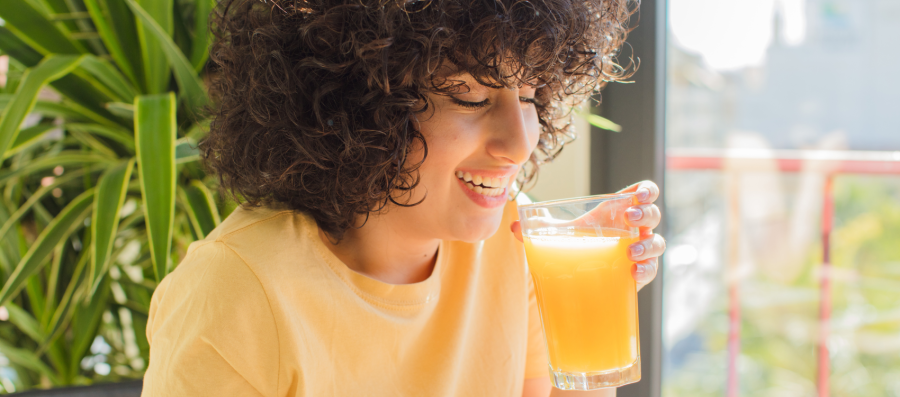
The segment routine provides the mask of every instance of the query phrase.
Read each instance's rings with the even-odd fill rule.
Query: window
[[[900,129],[896,109],[900,108],[900,52],[895,51],[900,34],[900,2],[883,0],[669,0],[666,87],[666,205],[668,250],[664,263],[662,396],[900,396]]]

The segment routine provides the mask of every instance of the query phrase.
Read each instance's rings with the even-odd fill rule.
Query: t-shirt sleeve
[[[542,328],[533,281],[530,276],[527,276],[528,290],[528,347],[526,361],[525,379],[549,377],[548,366],[547,350],[543,333]]]
[[[181,396],[277,396],[280,357],[276,325],[266,293],[255,274],[239,256],[222,242],[210,242],[191,252],[172,274],[165,278],[154,293],[151,303],[147,331],[150,348],[149,366],[144,378],[142,397]]]

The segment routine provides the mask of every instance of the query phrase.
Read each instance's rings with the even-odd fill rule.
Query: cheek
[[[540,139],[541,127],[537,113],[536,109],[532,109],[532,111],[526,113],[525,120],[527,127],[528,141],[531,147],[532,153],[536,148]]]

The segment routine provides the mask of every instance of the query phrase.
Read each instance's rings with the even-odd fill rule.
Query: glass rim
[[[631,192],[627,193],[615,193],[569,198],[544,201],[518,205],[518,209],[536,208],[582,202],[587,202],[597,200],[605,201],[630,197],[634,196],[635,192]]]

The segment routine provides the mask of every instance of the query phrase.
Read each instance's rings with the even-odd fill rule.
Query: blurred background
[[[666,397],[735,396],[900,396],[900,88],[900,0],[669,0],[665,30],[664,213],[668,250],[663,262],[661,395]],[[533,193],[539,200],[588,193],[583,176],[570,172],[570,161],[582,161],[573,169],[590,170],[590,140],[612,132],[584,130],[582,142],[543,172]]]

